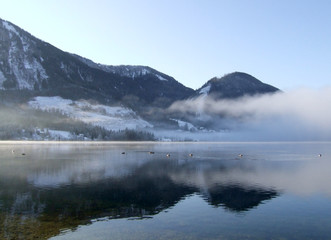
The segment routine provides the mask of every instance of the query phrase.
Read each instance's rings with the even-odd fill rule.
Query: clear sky
[[[0,17],[15,24],[41,39],[65,51],[78,54],[99,63],[110,65],[146,65],[169,75],[189,87],[196,89],[213,77],[236,71],[246,72],[265,82],[285,90],[295,89],[299,87],[322,88],[331,84],[331,0],[116,0],[0,0]]]

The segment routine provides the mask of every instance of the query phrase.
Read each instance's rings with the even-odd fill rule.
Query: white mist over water
[[[247,96],[233,100],[216,99],[209,96],[204,96],[197,98],[174,103],[169,109],[171,111],[179,111],[186,114],[195,114],[208,117],[218,115],[224,116],[216,119],[222,123],[221,127],[225,127],[231,130],[231,138],[246,140],[331,140],[331,87],[326,88],[315,90],[303,88],[287,92],[280,92],[273,94],[254,96]]]

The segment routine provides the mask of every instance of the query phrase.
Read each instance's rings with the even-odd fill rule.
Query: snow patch
[[[119,74],[119,75],[127,77],[132,78],[134,79],[135,77],[144,76],[148,74],[150,74],[150,72],[148,69],[139,67],[134,67],[136,66],[130,67],[126,67],[122,68],[121,66],[116,67],[114,66],[109,66],[107,67],[112,68],[112,72],[115,74]]]
[[[176,122],[177,122],[179,127],[185,130],[192,131],[197,131],[198,129],[192,124],[191,123],[176,119],[169,119]]]
[[[29,50],[30,44],[28,42],[24,37],[20,37],[22,43],[23,49],[25,53]]]
[[[48,131],[50,135],[54,139],[68,140],[72,139],[72,134],[70,132],[57,130],[51,130],[49,129]]]
[[[18,32],[13,25],[5,21],[3,21],[2,24],[4,28],[5,28],[9,31],[19,36],[19,33]]]
[[[23,38],[21,36],[20,38],[23,48],[18,46],[18,41],[11,41],[11,43],[8,54],[8,60],[9,68],[15,76],[17,83],[17,89],[26,89],[33,90],[36,83],[40,84],[42,80],[48,79],[48,75],[47,75],[45,70],[37,59],[29,57],[30,54],[27,53],[30,47],[30,43]],[[7,28],[8,27],[12,26],[7,24]]]
[[[95,126],[99,126],[104,128],[104,129],[116,131],[128,129],[134,129],[151,128],[154,126],[142,119],[132,110],[127,108],[121,107],[110,107],[105,105],[97,104],[91,104],[86,101],[73,101],[68,99],[64,99],[58,96],[53,97],[36,97],[28,103],[31,108],[38,109],[45,111],[56,111],[61,113],[72,118],[76,119]]]
[[[161,76],[157,74],[156,75],[156,76],[159,80],[164,81],[168,81],[168,80]]]
[[[73,55],[81,61],[86,64],[90,67],[98,69],[105,71],[109,73],[118,74],[121,76],[128,77],[134,79],[140,76],[144,76],[148,74],[152,74],[162,81],[167,81],[169,80],[156,73],[153,73],[148,67],[138,66],[131,66],[121,65],[117,66],[98,64],[100,63],[94,63],[94,62],[90,60],[77,55]]]
[[[34,133],[32,137],[33,140],[41,141],[42,140],[70,140],[74,139],[75,136],[69,132],[68,131],[54,130],[46,128],[46,129],[35,128],[34,131]]]
[[[64,99],[58,96],[54,96],[56,97],[36,97],[31,101],[28,102],[29,104],[32,108],[39,109],[45,111],[54,111],[59,110],[61,109],[65,111],[63,113],[67,112],[70,108],[68,106],[74,103],[73,102],[73,101],[68,99]]]
[[[141,75],[145,75],[150,73],[150,71],[144,68],[141,70]]]
[[[199,92],[199,94],[202,94],[207,95],[210,91],[211,86],[209,83],[206,87],[202,88]]]
[[[84,81],[84,77],[83,77],[81,72],[79,68],[78,70],[78,73],[81,79]]]

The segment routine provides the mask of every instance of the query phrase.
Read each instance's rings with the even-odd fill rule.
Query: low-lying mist
[[[280,140],[299,141],[331,140],[331,87],[315,90],[304,88],[287,92],[280,92],[272,94],[253,96],[247,96],[233,100],[228,99],[222,100],[209,96],[202,96],[198,98],[183,101],[179,101],[172,104],[168,110],[171,112],[179,112],[185,115],[194,115],[198,118],[212,119],[219,129],[228,130],[214,135],[217,140],[263,140],[276,141]]]

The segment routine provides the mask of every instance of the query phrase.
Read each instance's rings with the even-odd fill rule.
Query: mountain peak
[[[173,78],[154,69],[148,66],[136,65],[108,65],[100,64],[96,63],[91,60],[85,58],[75,54],[71,54],[76,58],[78,59],[82,62],[86,64],[90,67],[104,71],[110,73],[116,74],[121,76],[122,77],[126,77],[134,79],[138,77],[142,77],[146,75],[152,75],[155,77],[159,80],[163,81],[174,80]]]
[[[225,75],[220,78],[215,77],[211,79],[199,89],[197,91],[197,95],[210,95],[210,94],[219,98],[234,98],[241,97],[247,95],[252,95],[270,93],[276,92],[280,90],[270,85],[264,83],[252,76],[246,73],[240,72],[234,72]]]
[[[257,84],[262,82],[249,74],[242,72],[234,72],[226,74],[221,78],[215,77],[211,79],[210,78],[210,82],[216,83],[219,82],[244,82],[248,83],[248,82]]]

